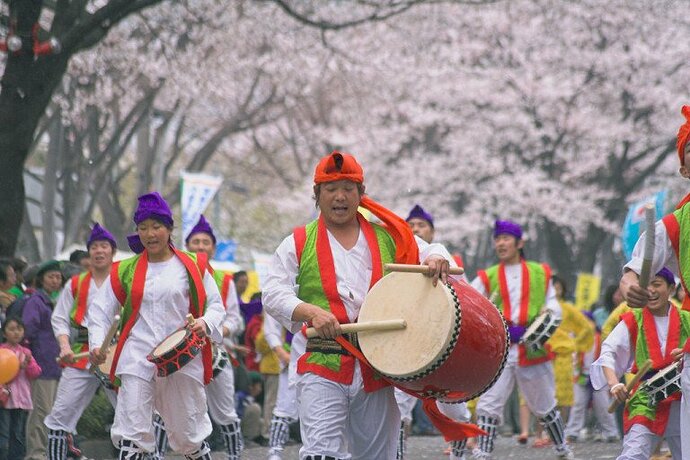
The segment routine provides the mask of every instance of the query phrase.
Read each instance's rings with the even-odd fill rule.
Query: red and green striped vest
[[[305,226],[295,230],[294,235],[299,268],[296,282],[299,286],[298,296],[302,301],[316,305],[334,314],[340,323],[350,323],[346,310],[338,293],[334,263],[326,228],[321,217]],[[348,384],[352,382],[356,358],[348,355],[314,352],[307,352],[299,359],[297,370],[299,374],[311,372],[338,383]],[[393,239],[382,226],[371,223],[358,214],[359,223],[372,256],[372,275],[369,289],[383,276],[383,265],[394,261],[396,249]],[[369,366],[362,366],[364,390],[370,392],[389,385],[382,380],[377,378]]]
[[[223,305],[227,311],[226,301],[229,291],[230,284],[233,279],[233,275],[229,273],[222,270],[214,270],[209,264],[208,268],[213,277],[215,282],[218,287]]]
[[[91,272],[85,272],[71,277],[71,288],[73,299],[72,308],[69,315],[71,327],[77,329],[81,327],[88,308],[87,302],[90,284],[92,277]],[[86,369],[89,364],[89,358],[86,357],[73,363],[63,365],[80,369]],[[76,354],[88,351],[88,343],[72,343],[72,351]]]
[[[669,365],[673,362],[671,351],[676,348],[682,347],[690,336],[690,312],[680,310],[672,305],[669,309],[668,331],[665,351],[661,349],[654,317],[647,307],[640,309],[634,309],[621,317],[629,332],[631,348],[634,353],[634,360],[632,372],[636,373],[638,368],[650,358],[652,362],[652,369],[657,371]],[[680,399],[680,391],[664,400],[655,407],[648,407],[649,395],[644,391],[636,389],[626,405],[624,413],[624,430],[626,434],[633,424],[641,424],[657,435],[663,436],[667,425],[671,403]]]
[[[110,375],[110,379],[116,385],[120,384],[115,375],[120,354],[125,343],[137,319],[142,300],[148,262],[147,251],[139,254],[112,265],[110,278],[112,287],[115,294],[122,307],[119,329],[120,334],[114,354]],[[190,304],[190,312],[194,318],[203,316],[206,304],[206,293],[203,283],[203,277],[208,266],[207,256],[203,253],[191,253],[173,248],[174,253],[184,265],[188,275]],[[202,352],[204,367],[204,383],[209,383],[212,376],[212,357],[211,342],[207,340]]]
[[[544,306],[551,276],[551,268],[547,265],[521,259],[522,275],[521,306],[517,306],[520,312],[518,325],[527,327],[538,317]],[[510,304],[509,295],[504,266],[501,262],[487,269],[478,271],[477,275],[481,279],[488,295],[497,290],[496,305],[503,314],[509,325],[511,324],[512,310],[517,307]],[[518,362],[522,367],[550,361],[554,356],[548,343],[544,349],[533,351],[524,345],[518,344]]]
[[[681,282],[686,294],[682,306],[683,310],[690,311],[690,295],[688,289],[688,283],[690,279],[690,203],[687,203],[672,213],[665,216],[662,220],[675,253],[679,268]]]

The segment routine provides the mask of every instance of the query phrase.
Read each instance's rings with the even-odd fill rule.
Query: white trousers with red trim
[[[372,393],[365,393],[359,363],[356,363],[352,385],[336,383],[311,373],[302,374],[298,378],[296,388],[299,407],[301,434],[303,445],[300,451],[300,459],[304,460],[307,455],[321,455],[330,456],[340,459],[363,459],[392,460],[396,458],[398,432],[400,423],[400,415],[391,386]]]
[[[661,441],[662,437],[654,434],[646,427],[635,423],[626,434],[623,440],[623,449],[617,460],[646,460],[650,459],[658,443]],[[682,456],[681,448],[680,414],[681,406],[680,402],[676,401],[671,404],[668,423],[663,437],[666,441],[668,445],[674,460],[681,460],[687,457]]]
[[[50,414],[44,419],[44,423],[49,430],[63,430],[69,433],[74,433],[78,422],[83,413],[92,400],[96,392],[101,385],[100,380],[86,369],[78,369],[66,366],[62,371],[54,403]],[[105,389],[106,395],[111,404],[115,409],[117,398],[116,393],[112,390]]]
[[[481,395],[477,405],[476,412],[477,416],[483,415],[497,419],[501,425],[504,407],[511,394],[516,383],[530,410],[538,418],[543,417],[556,407],[554,374],[551,362],[547,362],[530,366],[521,367],[514,361],[509,360],[495,384],[485,393]]]
[[[117,447],[123,439],[134,442],[142,451],[153,452],[155,447],[155,440],[153,422],[153,413],[155,409],[164,421],[169,443],[173,450],[184,455],[194,454],[201,446],[204,440],[211,434],[212,428],[208,414],[204,386],[194,378],[182,373],[178,372],[165,377],[155,377],[150,381],[128,374],[120,374],[121,383],[111,436],[113,444]]]

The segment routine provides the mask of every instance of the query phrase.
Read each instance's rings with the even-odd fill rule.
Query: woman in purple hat
[[[96,297],[89,314],[89,343],[92,363],[99,364],[106,360],[100,348],[115,315],[121,312],[120,335],[115,349],[110,378],[120,387],[111,438],[120,451],[120,460],[139,460],[155,450],[155,440],[152,419],[154,410],[159,413],[165,424],[171,448],[189,459],[211,460],[210,450],[205,440],[211,432],[204,387],[212,378],[212,359],[209,338],[218,344],[222,338],[222,324],[225,314],[218,289],[208,269],[205,255],[180,251],[172,245],[173,218],[169,206],[157,192],[141,195],[134,217],[137,233],[128,237],[130,248],[139,254],[113,265],[108,286]],[[187,313],[194,317],[191,327],[197,335],[208,338],[203,351],[178,371],[163,377],[157,376],[156,366],[145,357],[169,335],[187,322]]]
[[[89,357],[74,360],[75,353],[88,352],[88,316],[89,308],[97,294],[107,286],[114,255],[117,247],[115,239],[109,231],[96,223],[93,228],[86,245],[91,263],[88,271],[72,277],[65,285],[58,300],[51,319],[51,324],[60,348],[60,359],[63,369],[57,391],[57,395],[50,414],[43,421],[48,430],[48,460],[64,460],[67,455],[69,434],[75,432],[77,423],[100,385],[100,381],[93,373],[89,372]],[[114,408],[116,404],[116,393],[111,389],[106,389],[106,395]]]
[[[556,407],[554,371],[551,362],[553,355],[547,346],[534,350],[520,342],[527,328],[546,308],[556,320],[561,318],[561,310],[551,280],[551,272],[548,265],[526,260],[523,254],[524,244],[521,227],[514,222],[497,220],[493,233],[495,250],[500,263],[480,271],[471,285],[488,297],[495,295],[495,303],[504,316],[509,326],[511,344],[505,368],[496,382],[480,399],[476,407],[477,424],[490,434],[478,438],[478,445],[474,453],[474,458],[490,458],[497,428],[500,423],[504,407],[516,383],[524,397],[530,410],[538,417],[552,441],[559,458],[575,458],[565,441],[563,420]]]

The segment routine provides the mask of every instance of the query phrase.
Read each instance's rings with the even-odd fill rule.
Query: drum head
[[[395,319],[404,319],[407,325],[404,330],[358,332],[358,339],[361,350],[373,367],[383,374],[395,378],[411,377],[423,372],[435,365],[447,355],[456,329],[456,305],[451,291],[440,283],[434,288],[430,279],[420,274],[395,272],[385,276],[374,285],[367,295],[361,308],[358,321],[362,322]]]
[[[174,332],[167,337],[153,350],[152,355],[155,357],[160,357],[168,351],[172,350],[178,344],[183,341],[189,331],[185,327]]]

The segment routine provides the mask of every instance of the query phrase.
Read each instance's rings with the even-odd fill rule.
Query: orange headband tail
[[[396,245],[396,254],[395,259],[397,263],[412,264],[419,264],[419,250],[414,235],[409,226],[404,220],[383,206],[367,196],[363,195],[360,205],[374,214],[382,221],[393,238]]]
[[[684,164],[685,158],[684,150],[690,136],[690,106],[684,105],[681,110],[682,115],[687,119],[684,124],[680,126],[677,136],[677,150],[681,166],[685,165]]]

